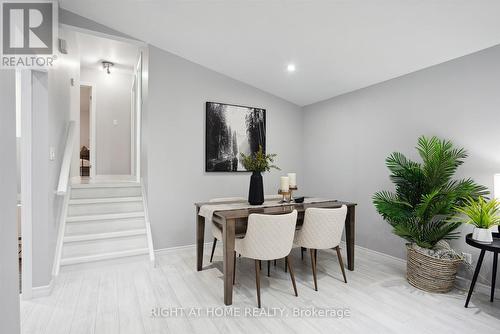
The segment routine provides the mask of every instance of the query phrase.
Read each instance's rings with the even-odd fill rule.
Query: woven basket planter
[[[457,271],[459,264],[463,261],[460,259],[438,259],[419,252],[410,247],[412,246],[407,244],[407,281],[413,286],[424,291],[436,293],[445,293],[450,291],[454,286]]]

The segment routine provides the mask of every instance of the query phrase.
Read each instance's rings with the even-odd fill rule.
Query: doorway
[[[88,177],[95,176],[95,167],[94,141],[93,128],[92,123],[94,118],[93,113],[96,107],[92,104],[94,100],[93,95],[93,84],[83,83],[80,86],[80,134],[79,173],[80,177]]]
[[[141,45],[129,40],[115,39],[97,34],[77,31],[80,55],[80,115],[79,176],[103,179],[139,179],[140,171],[140,116],[142,84],[142,68]]]

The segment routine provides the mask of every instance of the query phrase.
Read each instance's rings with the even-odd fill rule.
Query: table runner
[[[201,206],[199,211],[199,215],[205,217],[205,221],[207,224],[211,223],[213,215],[215,211],[237,210],[239,209],[258,208],[262,208],[284,206],[289,205],[294,203],[282,203],[278,200],[273,199],[265,201],[262,205],[250,205],[247,201],[224,203],[218,202],[220,203],[215,202],[212,204],[205,204]],[[309,204],[314,203],[336,201],[334,200],[318,198],[304,198],[304,204]]]

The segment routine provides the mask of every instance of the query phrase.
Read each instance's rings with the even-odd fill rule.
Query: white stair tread
[[[140,211],[138,212],[116,213],[110,214],[88,215],[69,216],[65,219],[67,223],[84,221],[105,220],[117,219],[128,218],[144,217],[144,211]]]
[[[115,188],[136,187],[141,187],[141,183],[131,182],[125,182],[121,183],[99,183],[79,184],[72,184],[71,188],[75,189],[86,188]]]
[[[64,237],[64,243],[75,242],[80,241],[97,240],[104,239],[115,238],[146,234],[146,228],[142,229],[138,229],[125,231],[112,232],[92,234],[83,234],[68,236]]]
[[[62,258],[60,264],[63,265],[68,265],[96,261],[112,259],[116,258],[132,256],[144,254],[148,254],[149,251],[148,248],[137,248],[139,249],[125,250],[127,251],[112,252],[95,255],[83,256],[80,257]]]
[[[70,205],[95,204],[100,203],[110,203],[131,202],[142,202],[142,197],[138,196],[136,197],[117,197],[95,198],[73,199],[72,198],[69,202]]]

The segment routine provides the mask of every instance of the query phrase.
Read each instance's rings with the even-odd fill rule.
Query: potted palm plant
[[[476,184],[471,178],[458,180],[452,179],[458,167],[462,165],[467,155],[464,149],[454,147],[450,141],[441,140],[436,137],[428,138],[423,136],[418,139],[417,151],[423,162],[416,162],[406,158],[403,154],[396,152],[391,154],[386,160],[386,164],[391,173],[390,178],[395,185],[395,192],[381,191],[374,194],[373,201],[377,211],[392,227],[394,233],[407,241],[407,278],[409,283],[420,289],[433,292],[448,292],[453,287],[458,265],[463,259],[453,251],[445,240],[457,238],[460,234],[456,230],[462,222],[450,220],[456,214],[456,207],[461,205],[469,198],[477,198],[487,194],[487,189],[483,186]]]
[[[496,199],[486,200],[480,197],[476,200],[470,197],[462,206],[455,209],[460,214],[455,217],[457,221],[473,225],[474,227],[472,238],[477,241],[483,243],[489,243],[493,242],[492,233],[492,227],[498,226],[500,223],[500,202]]]
[[[263,183],[262,172],[268,172],[272,169],[281,170],[278,166],[274,165],[274,161],[277,155],[275,154],[265,154],[263,150],[262,146],[259,145],[259,150],[253,154],[247,155],[241,153],[242,163],[246,170],[252,172],[250,182],[248,202],[252,205],[259,205],[264,203],[264,192]]]

